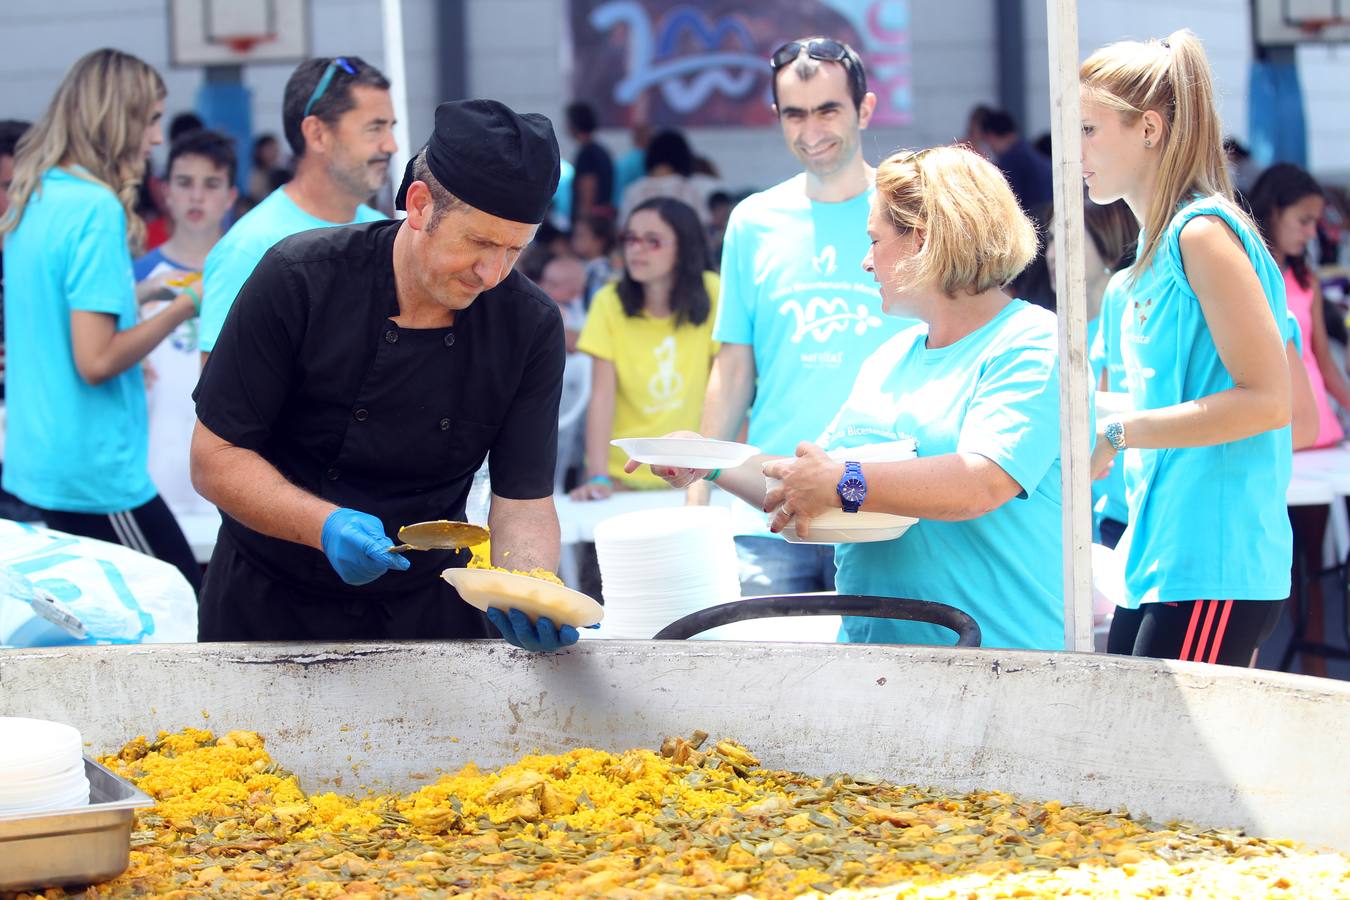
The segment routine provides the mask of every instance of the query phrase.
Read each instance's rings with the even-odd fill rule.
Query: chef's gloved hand
[[[323,551],[333,568],[344,582],[353,585],[362,585],[372,582],[390,569],[403,571],[411,567],[409,562],[403,555],[389,552],[392,545],[380,520],[372,515],[348,508],[341,508],[332,512],[325,521],[321,536]]]
[[[505,640],[512,645],[522,649],[539,652],[552,652],[577,643],[579,635],[574,626],[566,625],[556,628],[549,618],[541,616],[533,625],[525,614],[517,609],[511,609],[507,614],[496,608],[488,608],[487,617]]]

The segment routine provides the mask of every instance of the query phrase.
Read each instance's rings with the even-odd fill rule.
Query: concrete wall
[[[975,103],[994,100],[996,93],[992,0],[948,0],[941,4],[912,0],[914,126],[871,130],[864,139],[864,153],[874,162],[898,147],[920,147],[949,141],[963,132],[967,112]],[[482,0],[468,5],[470,91],[492,95],[518,108],[541,112],[559,121],[565,104],[571,100],[566,82],[551,75],[561,55],[564,36],[564,5],[556,0]],[[765,186],[793,175],[800,168],[784,147],[777,128],[745,128],[690,129],[688,135],[696,151],[715,161],[729,186]],[[626,133],[604,131],[599,138],[617,154],[632,147]],[[563,138],[564,152],[570,155],[571,145]]]
[[[169,67],[167,1],[161,0],[47,0],[43,4],[0,4],[0,117],[34,118],[41,111],[66,68],[83,52],[103,44],[138,54],[161,70],[169,86],[168,114],[192,108],[202,72]],[[873,162],[899,146],[915,147],[948,141],[963,131],[965,115],[973,104],[997,100],[993,0],[912,0],[915,123],[909,127],[872,130],[865,139],[865,151]],[[558,117],[569,96],[561,76],[564,0],[453,0],[466,3],[469,92],[499,98],[519,108]],[[1094,0],[1079,4],[1081,49],[1085,53],[1111,40],[1164,34],[1187,25],[1203,37],[1215,69],[1226,130],[1246,135],[1249,34],[1246,0]],[[1343,89],[1350,66],[1350,48],[1304,47],[1299,52],[1307,101],[1312,167],[1319,172],[1346,172],[1350,130],[1350,94]],[[732,186],[766,185],[792,174],[796,168],[774,128],[693,130],[691,138],[697,150],[715,160]],[[437,96],[439,37],[435,28],[435,0],[404,0],[410,135],[416,145],[429,133]],[[319,55],[354,53],[383,66],[381,13],[379,0],[310,0],[312,51]],[[1049,115],[1045,12],[1040,0],[1026,0],[1027,134],[1045,131]],[[253,90],[255,130],[280,132],[280,96],[291,65],[247,66],[244,81]],[[607,132],[601,138],[617,153],[629,148],[627,135]]]
[[[176,68],[170,65],[168,6],[166,0],[48,0],[22,9],[17,3],[0,4],[0,118],[34,119],[40,115],[68,67],[84,53],[101,46],[113,46],[141,57],[159,70],[167,85],[166,118],[192,108],[204,76],[200,68]],[[315,55],[357,54],[378,67],[384,64],[381,9],[379,0],[310,0],[311,50]],[[404,0],[405,36],[410,115],[410,133],[419,143],[430,132],[437,74],[433,0]],[[252,92],[254,133],[272,132],[281,137],[281,105],[284,86],[294,64],[255,64],[244,68],[244,83]]]
[[[1313,171],[1327,178],[1335,178],[1342,184],[1350,184],[1350,88],[1350,46],[1303,46],[1298,49],[1297,56],[1309,125],[1309,161]]]
[[[1225,132],[1245,137],[1247,130],[1247,89],[1251,39],[1246,0],[1093,0],[1079,4],[1079,32],[1080,56],[1085,57],[1102,45],[1120,40],[1162,37],[1180,28],[1191,28],[1203,41],[1214,72],[1219,105]],[[1026,0],[1027,71],[1028,75],[1028,134],[1039,135],[1049,127],[1049,83],[1046,16],[1044,3]]]

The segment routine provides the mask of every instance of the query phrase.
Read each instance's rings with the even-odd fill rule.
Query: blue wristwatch
[[[843,511],[847,513],[857,513],[867,494],[867,485],[859,462],[850,461],[845,463],[844,473],[837,486],[837,492],[842,504]]]

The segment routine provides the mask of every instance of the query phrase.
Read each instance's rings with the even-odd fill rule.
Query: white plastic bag
[[[49,646],[63,644],[158,643],[194,642],[197,628],[196,596],[176,567],[116,544],[75,536],[0,519],[0,602],[0,644],[12,646]],[[40,618],[32,607],[33,591],[46,592],[60,602],[85,628],[87,635],[82,641]]]

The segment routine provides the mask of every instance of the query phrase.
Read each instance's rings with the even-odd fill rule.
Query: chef
[[[222,510],[223,522],[203,586],[198,616],[201,641],[445,639],[493,637],[483,615],[462,601],[438,575],[446,567],[466,564],[467,551],[388,552],[400,525],[435,519],[462,520],[473,475],[490,453],[492,562],[515,569],[557,569],[561,536],[552,497],[559,401],[565,355],[562,323],[556,303],[512,267],[544,217],[559,179],[559,150],[551,124],[543,115],[519,114],[493,100],[441,103],[430,141],[410,162],[396,201],[408,218],[304,232],[283,240],[266,253],[238,295],[194,394],[197,416],[191,454],[193,485]],[[492,622],[508,641],[528,649],[556,649],[576,640],[575,629],[492,611]]]

